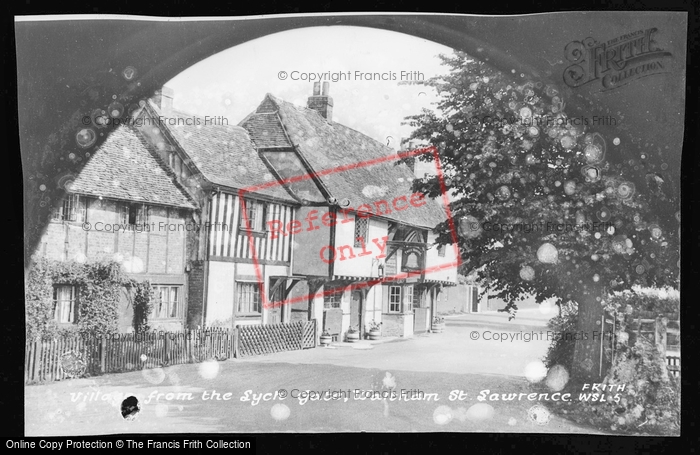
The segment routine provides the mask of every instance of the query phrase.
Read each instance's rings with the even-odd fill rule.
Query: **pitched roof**
[[[180,118],[190,120],[186,122],[170,121],[161,123],[178,143],[181,149],[186,153],[203,176],[211,183],[237,189],[241,189],[262,184],[274,178],[259,156],[247,131],[239,126],[210,123],[204,125],[202,119],[198,122],[191,121],[194,115],[175,110],[169,110],[165,114],[152,103],[148,105],[159,115],[163,115],[169,118]],[[289,202],[297,203],[282,186],[276,185],[256,191],[256,193]]]
[[[359,132],[336,122],[330,123],[316,111],[305,107],[299,107],[268,94],[255,112],[246,117],[240,124],[249,131],[251,138],[259,138],[263,144],[284,144],[278,141],[278,131],[284,131],[298,151],[309,163],[315,172],[396,155],[394,150]],[[395,160],[389,160],[380,163],[357,167],[320,176],[320,179],[333,196],[339,200],[346,198],[350,200],[350,206],[356,208],[363,204],[373,205],[378,200],[392,201],[396,197],[412,195],[411,182],[415,176],[406,165]],[[428,204],[402,211],[393,211],[385,216],[390,219],[416,226],[431,228],[447,218],[439,201],[427,199]],[[275,117],[280,124],[273,125]]]
[[[283,129],[278,116],[276,112],[262,112],[248,117],[239,125],[247,130],[256,147],[259,148],[277,148],[281,147],[290,148],[292,145],[289,140]]]
[[[73,182],[70,188],[71,192],[121,200],[134,201],[185,208],[195,208],[193,201],[177,182],[175,176],[160,159],[156,152],[132,126],[119,125],[95,152]]]

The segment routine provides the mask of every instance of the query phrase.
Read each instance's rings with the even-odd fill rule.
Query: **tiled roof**
[[[206,179],[215,184],[237,189],[241,189],[266,183],[274,178],[258,155],[250,137],[245,129],[239,126],[214,124],[196,125],[197,122],[173,122],[162,123]],[[256,193],[289,202],[297,203],[282,186],[276,185],[256,191]],[[170,109],[165,115],[155,105],[151,105],[158,115],[163,114],[170,118],[192,119],[194,115]]]
[[[315,110],[296,106],[268,94],[257,110],[240,123],[248,130],[251,137],[260,137],[263,133],[258,129],[263,128],[269,132],[283,128],[297,149],[316,172],[345,165],[352,165],[371,160],[395,155],[396,151],[357,131],[338,123],[329,123]],[[338,200],[349,199],[351,207],[356,208],[363,204],[373,205],[378,200],[392,201],[396,197],[412,195],[411,182],[415,175],[405,164],[397,164],[398,160],[389,160],[381,163],[355,167],[348,170],[322,175],[320,179],[333,196]],[[433,228],[446,217],[442,202],[426,198],[428,203],[419,207],[412,207],[403,211],[393,211],[385,217],[401,222],[422,227]],[[281,123],[278,127],[271,127],[271,119],[277,117]],[[276,109],[275,116],[269,113]]]
[[[71,192],[115,199],[164,205],[185,208],[195,208],[194,204],[183,188],[177,183],[174,175],[160,159],[156,153],[132,126],[121,125],[114,130],[105,141],[94,153],[70,187]]]
[[[247,130],[256,147],[259,148],[265,148],[292,147],[283,129],[278,115],[274,113],[257,113],[246,118],[240,125]]]

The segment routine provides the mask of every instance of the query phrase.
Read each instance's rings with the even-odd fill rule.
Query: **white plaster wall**
[[[234,290],[234,263],[212,261],[209,263],[208,276],[207,307],[205,324],[208,326],[215,321],[226,321],[231,319],[233,312]]]
[[[430,270],[433,267],[438,267],[443,265],[447,268],[442,268],[435,271],[425,273],[425,279],[430,280],[450,281],[457,284],[457,266],[456,264],[458,251],[455,245],[445,245],[445,256],[441,258],[438,254],[438,250],[437,246],[428,249],[426,259],[426,270]],[[428,232],[428,244],[434,244],[436,235],[432,232]]]
[[[354,214],[348,214],[348,218],[353,218],[352,222],[342,223],[343,215],[339,215],[339,223],[336,225],[334,275],[357,276],[377,276],[377,263],[372,261],[379,256],[386,255],[388,246],[386,248],[384,237],[388,235],[388,224],[386,221],[370,218],[369,223],[368,235],[369,239],[365,239],[365,250],[372,253],[364,256],[358,256],[363,252],[362,248],[354,248]],[[346,260],[340,260],[341,256],[337,248],[348,244],[352,249],[355,257],[350,259],[347,248],[343,252]],[[373,239],[384,246],[384,250],[377,246]]]

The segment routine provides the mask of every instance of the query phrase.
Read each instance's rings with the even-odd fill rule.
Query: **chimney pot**
[[[321,92],[321,86],[320,82],[314,82],[313,95],[308,98],[307,105],[308,108],[315,110],[330,123],[332,122],[333,99],[328,95],[329,87],[329,82],[323,82],[323,92]]]

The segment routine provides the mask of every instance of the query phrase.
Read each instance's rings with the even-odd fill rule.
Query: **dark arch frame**
[[[610,137],[619,137],[631,147],[622,148],[616,159],[627,160],[636,157],[641,146],[655,150],[653,161],[658,165],[666,163],[665,175],[674,189],[679,187],[684,118],[687,14],[676,12],[570,12],[519,16],[491,16],[412,14],[323,14],[300,16],[277,16],[199,21],[137,20],[116,19],[63,21],[55,20],[16,22],[20,140],[24,178],[25,266],[47,222],[46,209],[39,209],[39,196],[29,176],[54,177],[58,153],[69,153],[68,147],[79,124],[80,113],[92,107],[108,106],[112,94],[139,99],[150,96],[160,86],[185,69],[214,54],[242,43],[274,33],[305,27],[346,25],[373,28],[403,33],[430,40],[470,54],[522,79],[532,78],[561,87],[570,115],[610,115],[611,111],[625,117],[625,128],[601,127],[599,132]],[[562,75],[567,65],[563,50],[567,43],[589,37],[603,41],[635,31],[657,28],[658,45],[672,55],[669,73],[646,78],[610,92],[600,92],[600,85],[590,84],[573,89],[563,85]],[[661,223],[675,223],[674,214],[679,209],[676,198],[660,215]],[[138,70],[136,79],[128,83],[118,76],[127,65]],[[644,188],[646,173],[640,173],[636,188]],[[58,190],[48,194],[53,202],[62,196]],[[656,114],[655,121],[649,122],[649,111]],[[96,147],[107,137],[100,137]]]

